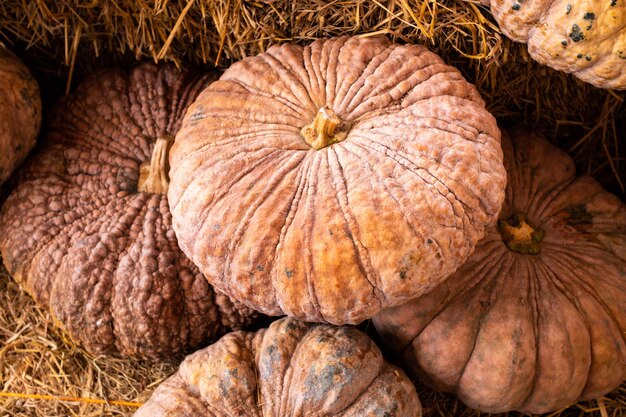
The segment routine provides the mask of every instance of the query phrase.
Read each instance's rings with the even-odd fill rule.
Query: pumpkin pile
[[[501,131],[474,85],[424,46],[392,43],[386,37],[343,37],[316,40],[307,45],[281,44],[231,65],[224,73],[201,74],[167,65],[141,64],[129,70],[109,69],[88,78],[49,112],[40,145],[13,177],[11,194],[0,209],[0,253],[8,271],[76,342],[91,353],[165,360],[220,340],[186,357],[175,374],[159,386],[135,416],[222,415],[261,416],[422,416],[422,408],[414,386],[402,370],[385,361],[375,342],[352,326],[370,318],[398,364],[436,390],[453,392],[470,407],[487,412],[550,412],[615,389],[626,377],[626,205],[588,176],[577,177],[571,158],[531,130]],[[591,9],[593,23],[571,49],[601,45],[606,56],[573,65],[568,54],[553,64],[599,86],[625,89],[626,70],[618,53],[624,42],[623,2],[613,0],[609,6]],[[491,1],[491,8],[505,32],[554,58],[553,31],[571,21],[553,23],[557,8],[519,0],[514,3]],[[20,77],[10,86],[20,89],[5,111],[19,111],[26,128],[0,131],[0,146],[9,143],[9,160],[0,159],[0,183],[32,147],[41,112],[36,85],[16,60],[8,54],[9,66]],[[262,327],[261,316],[287,316]],[[579,7],[568,7],[565,15],[579,16]],[[257,332],[240,330],[255,325]]]

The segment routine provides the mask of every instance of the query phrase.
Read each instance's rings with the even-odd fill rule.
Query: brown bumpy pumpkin
[[[41,103],[38,85],[26,66],[0,42],[0,185],[4,182],[24,159],[34,145],[41,126]]]
[[[266,53],[236,63],[199,96],[186,115],[171,152],[170,206],[180,246],[218,289],[245,304],[270,315],[286,314],[304,320],[337,324],[361,322],[385,307],[397,305],[421,294],[443,280],[467,258],[483,234],[485,225],[497,215],[503,198],[505,179],[497,126],[474,87],[463,79],[460,73],[422,46],[393,44],[384,38],[342,38],[318,40],[305,47],[289,44],[271,47]]]
[[[578,400],[599,397],[617,387],[626,377],[626,206],[590,177],[576,178],[574,164],[567,155],[536,134],[519,130],[512,134],[513,141],[503,138],[504,155],[509,177],[506,198],[498,223],[489,229],[473,255],[453,276],[429,294],[402,306],[386,310],[374,319],[375,326],[392,348],[400,352],[407,367],[437,389],[454,392],[471,407],[490,412],[514,410],[537,413],[560,409]]]
[[[599,87],[613,89],[626,89],[626,0],[490,0],[491,10],[502,31],[511,39],[528,44],[528,51],[535,60],[558,70],[571,73],[583,80]]]
[[[19,173],[19,185],[9,197],[0,215],[0,248],[7,270],[42,304],[49,307],[54,316],[78,342],[94,353],[115,353],[151,357],[170,356],[218,336],[231,328],[238,328],[250,318],[251,311],[214,292],[200,272],[180,251],[172,228],[167,199],[167,152],[187,107],[216,75],[197,76],[171,68],[145,64],[129,71],[111,70],[91,77],[52,111],[41,149]]]
[[[366,335],[353,328],[306,324],[289,318],[284,318],[255,333],[239,332],[230,333],[214,344],[187,357],[175,374],[158,387],[148,402],[136,412],[135,417],[154,417],[177,416],[195,417],[218,416],[262,417],[313,416],[372,417],[378,416],[421,417],[421,406],[413,385],[401,370],[385,362],[379,349]]]

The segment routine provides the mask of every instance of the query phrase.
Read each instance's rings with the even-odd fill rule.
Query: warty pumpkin
[[[234,64],[190,106],[171,151],[171,182],[168,195],[180,247],[220,291],[267,315],[287,315],[307,321],[318,321],[336,324],[357,323],[376,314],[381,308],[400,304],[431,289],[455,270],[472,252],[486,225],[495,218],[501,205],[505,182],[498,128],[474,86],[464,80],[460,73],[422,46],[393,44],[385,38],[344,37],[318,40],[305,47],[289,44],[271,47],[267,52]]]
[[[488,412],[521,411],[531,413],[541,413],[559,409],[579,400],[599,397],[616,388],[626,377],[626,206],[615,196],[607,192],[591,177],[576,177],[574,164],[568,156],[536,133],[517,129],[512,134],[513,141],[503,138],[504,157],[509,179],[505,202],[497,224],[489,228],[473,255],[454,275],[430,293],[404,305],[384,311],[374,319],[375,326],[389,346],[400,354],[406,367],[437,389],[456,393],[467,405]]]
[[[40,129],[42,113],[41,102],[38,84],[21,60],[0,43],[0,185],[4,182],[24,159],[33,147]]]
[[[233,328],[238,328],[253,318],[253,312],[214,291],[200,272],[178,248],[167,200],[167,152],[187,107],[216,74],[198,76],[169,67],[144,64],[129,71],[109,70],[93,76],[81,84],[75,92],[51,111],[41,150],[19,171],[19,185],[9,197],[0,214],[0,250],[8,271],[41,304],[48,307],[61,326],[90,352],[151,357],[171,356],[214,338]]]
[[[318,416],[366,417],[370,416],[421,417],[421,406],[413,385],[401,370],[385,362],[379,349],[366,335],[353,328],[308,324],[284,317],[255,333],[238,331],[228,334],[214,344],[187,357],[176,373],[157,388],[150,399],[135,413],[135,417],[185,416],[190,417],[223,416],[257,417]]]
[[[586,0],[582,1],[564,0],[490,0],[491,10],[503,33],[513,40],[528,44],[528,52],[536,61],[561,71],[572,73],[579,78],[598,87],[622,90],[626,89],[626,0]]]

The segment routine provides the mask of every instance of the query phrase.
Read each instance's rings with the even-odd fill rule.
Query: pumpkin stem
[[[154,146],[150,162],[145,162],[141,164],[138,185],[138,190],[141,192],[157,194],[166,194],[168,189],[169,184],[168,171],[169,167],[168,154],[173,141],[170,136],[165,138],[158,138]]]
[[[345,125],[337,115],[329,107],[322,107],[319,110],[313,122],[305,126],[301,129],[301,133],[306,143],[310,145],[313,149],[319,150],[332,144],[342,141],[347,135],[347,130]]]
[[[543,230],[535,228],[528,223],[523,215],[515,214],[508,218],[499,220],[498,223],[499,229],[505,243],[510,250],[524,254],[538,254],[541,248],[540,244],[544,236]]]

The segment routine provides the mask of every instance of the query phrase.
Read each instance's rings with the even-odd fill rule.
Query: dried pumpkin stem
[[[540,244],[545,234],[541,229],[535,228],[528,223],[523,215],[515,214],[506,219],[501,219],[498,223],[499,229],[505,243],[510,250],[520,253],[527,254],[535,254],[539,253],[541,248]]]
[[[345,125],[337,115],[329,107],[321,107],[315,118],[311,124],[304,126],[301,130],[301,134],[306,142],[314,149],[318,150],[341,141],[347,136]]]
[[[158,138],[154,146],[150,162],[143,163],[140,167],[140,174],[138,184],[138,190],[141,192],[157,194],[166,194],[169,186],[168,167],[169,169],[168,158],[169,150],[173,142],[170,136],[165,138]]]

